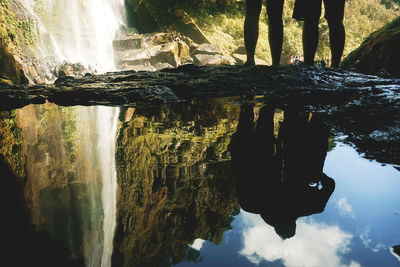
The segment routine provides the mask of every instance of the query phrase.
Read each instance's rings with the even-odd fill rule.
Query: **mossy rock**
[[[19,69],[14,57],[9,51],[9,50],[5,44],[1,39],[0,42],[0,78],[2,78],[2,80],[8,80],[13,82],[11,83],[17,84],[24,83],[26,80],[22,70]]]
[[[385,75],[395,77],[400,77],[400,16],[386,26],[373,33],[362,43],[360,47],[353,51],[342,63],[342,67],[347,68],[354,68],[363,73],[370,74]]]

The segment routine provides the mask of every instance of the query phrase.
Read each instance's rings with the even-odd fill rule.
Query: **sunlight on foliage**
[[[346,30],[346,43],[343,58],[360,45],[366,37],[400,15],[400,9],[397,3],[389,1],[373,0],[346,0],[346,6],[344,23]],[[244,46],[243,29],[245,11],[243,2],[242,4],[237,4],[236,8],[231,8],[224,12],[207,12],[203,10],[188,11],[190,14],[204,31],[210,41],[216,44],[226,53],[231,53],[239,47]],[[294,0],[286,0],[285,4],[283,17],[284,25],[284,42],[281,63],[288,63],[291,56],[302,55],[302,23],[291,18],[294,4]],[[265,8],[264,6],[260,17],[259,34],[259,39],[256,51],[256,56],[270,64],[271,62],[270,51],[268,41],[268,28]],[[325,10],[322,10],[320,25],[320,39],[316,57],[317,60],[323,58],[329,60],[330,56],[329,41],[329,32],[327,23],[323,15]]]

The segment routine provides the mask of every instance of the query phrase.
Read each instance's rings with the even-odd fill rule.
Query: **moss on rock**
[[[354,68],[361,72],[369,74],[378,74],[382,75],[400,77],[400,17],[398,17],[390,23],[372,34],[354,51],[344,60],[342,66],[345,68]]]

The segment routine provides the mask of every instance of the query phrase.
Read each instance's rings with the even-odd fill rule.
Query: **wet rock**
[[[130,70],[144,69],[149,70],[153,70],[160,69],[160,67],[169,67],[169,65],[174,67],[193,62],[193,60],[190,56],[190,45],[194,48],[193,41],[187,38],[182,38],[174,32],[168,33],[159,33],[140,35],[136,35],[129,37],[120,36],[120,38],[133,38],[135,41],[124,43],[127,45],[117,45],[117,47],[114,51],[115,62],[119,69]],[[128,43],[132,43],[132,47],[129,47]],[[117,44],[120,42],[116,40],[115,43]],[[152,67],[148,68],[150,64]]]
[[[91,74],[95,74],[97,70],[88,69],[83,65],[80,63],[71,63],[64,61],[63,63],[54,67],[53,72],[54,75],[59,78],[64,77],[82,77],[87,76]]]
[[[199,45],[192,53],[193,61],[194,64],[200,66],[215,66],[224,64],[229,65],[234,65],[236,64],[236,60],[232,57],[227,55],[223,55],[220,49],[216,45],[203,43],[203,44]]]
[[[168,63],[156,63],[154,66],[157,70],[166,69],[174,68],[174,66]]]
[[[213,44],[202,43],[204,44],[200,44],[192,53],[192,55],[203,54],[211,55],[220,54],[222,53],[220,49],[219,49],[217,45]]]
[[[157,63],[162,63],[164,62],[170,64],[175,67],[178,67],[181,63],[181,61],[179,57],[179,46],[177,42],[172,42],[166,44],[160,45],[160,48],[151,59],[150,61],[153,65]]]
[[[347,69],[354,68],[363,73],[381,75],[385,77],[396,77],[400,78],[400,17],[399,17],[381,29],[371,34],[361,45],[361,46],[354,51],[343,61],[342,66]]]
[[[113,49],[116,51],[123,51],[133,49],[139,49],[143,47],[144,46],[143,39],[140,35],[136,35],[138,36],[125,36],[121,37],[118,39],[114,39],[112,43],[113,45]]]
[[[246,60],[247,60],[247,56],[246,54],[234,53],[231,55],[234,60],[235,60],[237,65],[241,65],[245,64]],[[256,65],[269,65],[265,61],[258,58],[255,58],[255,61]]]
[[[222,55],[220,54],[197,54],[193,56],[194,60],[194,64],[195,64],[199,66],[216,66],[225,64],[226,65],[235,65],[236,63],[235,59],[231,57]]]
[[[0,109],[12,109],[22,107],[31,103],[43,103],[47,101],[62,105],[104,105],[134,107],[165,104],[204,98],[237,96],[249,99],[257,95],[284,107],[290,103],[307,107],[312,112],[322,112],[329,115],[328,121],[336,131],[348,136],[347,142],[356,146],[360,153],[364,154],[366,158],[375,159],[382,162],[400,165],[400,138],[400,80],[382,78],[339,69],[320,68],[307,66],[260,66],[250,67],[225,65],[214,67],[206,66],[184,65],[177,68],[165,68],[159,71],[126,71],[81,77],[62,76],[52,85],[17,86],[4,82],[0,82]]]
[[[151,56],[148,50],[141,48],[139,49],[132,49],[120,52],[116,52],[114,53],[115,61],[116,65],[144,65],[147,60],[148,62],[151,58]]]
[[[171,15],[171,25],[174,30],[185,36],[186,36],[191,39],[195,42],[199,44],[204,43],[211,43],[193,20],[185,11],[181,10],[175,10]]]

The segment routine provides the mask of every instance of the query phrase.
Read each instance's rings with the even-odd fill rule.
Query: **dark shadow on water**
[[[84,266],[83,261],[75,260],[71,260],[68,254],[68,250],[63,243],[53,240],[48,233],[35,231],[29,223],[29,214],[25,205],[24,196],[21,184],[12,172],[0,153],[0,182],[1,180],[0,192],[1,200],[0,198],[2,216],[1,223],[1,241],[2,245],[1,260],[9,266],[69,266],[73,267],[78,266]]]
[[[241,107],[238,129],[232,140],[232,163],[236,184],[236,192],[241,208],[248,212],[260,214],[264,221],[275,228],[276,233],[283,239],[294,237],[296,229],[296,220],[300,217],[322,212],[335,187],[335,181],[323,173],[323,167],[328,148],[329,131],[326,125],[322,122],[317,114],[311,115],[296,107],[288,107],[284,112],[284,121],[279,125],[274,107],[267,104],[260,109],[258,121],[254,123],[254,104],[244,103]]]

